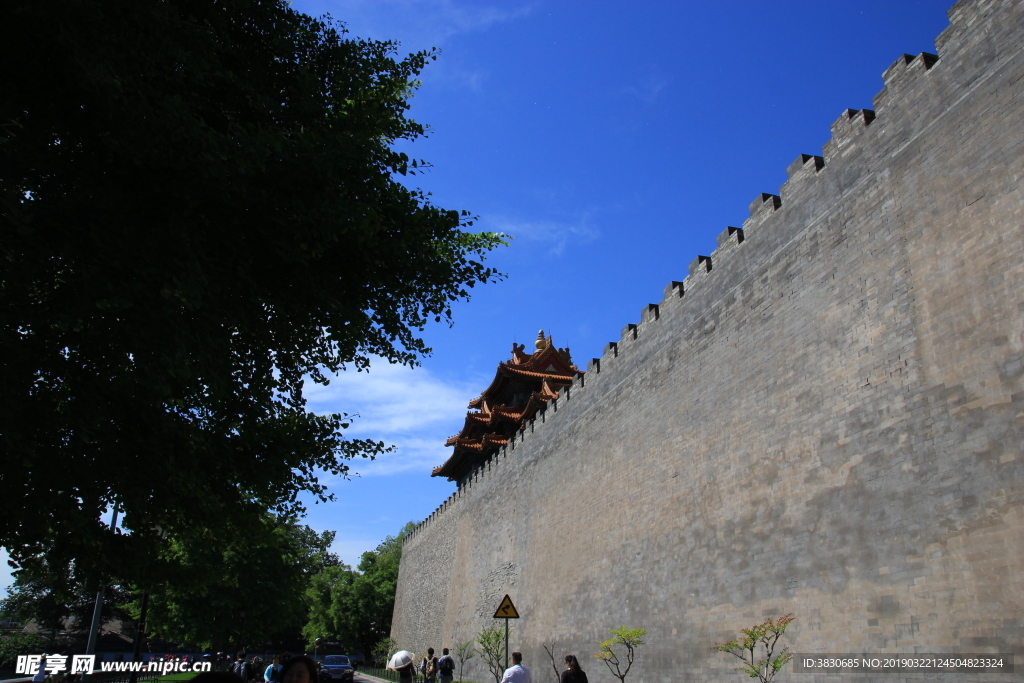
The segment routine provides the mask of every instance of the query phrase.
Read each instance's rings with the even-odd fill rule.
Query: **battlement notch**
[[[830,127],[832,138],[823,147],[823,154],[826,163],[839,154],[848,146],[855,137],[875,119],[875,111],[868,109],[847,109],[836,119]]]

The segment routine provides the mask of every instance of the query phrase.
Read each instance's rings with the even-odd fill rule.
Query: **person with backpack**
[[[280,673],[283,668],[280,662],[280,657],[276,655],[272,658],[272,663],[268,665],[264,673],[264,681],[267,683],[280,683],[281,679]]]
[[[231,666],[230,671],[236,676],[240,678],[243,683],[249,683],[252,677],[252,668],[248,661],[246,661],[245,652],[239,652],[235,661]]]
[[[436,679],[438,671],[438,658],[434,655],[434,650],[431,646],[427,651],[427,657],[424,658],[421,667],[421,671],[424,677],[425,683],[436,683]]]
[[[438,662],[438,674],[440,683],[452,683],[454,675],[455,662],[449,653],[449,648],[442,648],[442,656]]]

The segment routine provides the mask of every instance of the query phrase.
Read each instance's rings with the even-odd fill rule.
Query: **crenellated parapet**
[[[855,140],[875,119],[875,111],[867,109],[856,110],[847,108],[832,124],[830,128],[833,137],[823,147],[823,154],[826,165],[843,153],[846,148],[852,145]]]
[[[763,192],[749,204],[749,218],[744,221],[743,226],[743,230],[748,231],[755,230],[762,224],[773,216],[782,206],[781,198],[777,195]]]
[[[978,48],[977,33],[977,27],[988,25],[987,19],[996,11],[1005,12],[1006,6],[1014,3],[1003,0],[959,0],[946,12],[951,24],[936,38],[935,45],[940,55],[950,52],[957,52],[966,58],[979,57],[975,52]],[[970,49],[973,54],[966,54],[968,46],[972,42]]]
[[[824,167],[825,162],[823,156],[806,154],[800,154],[787,168],[787,181],[780,189],[780,201],[787,201],[799,191],[807,181],[815,177]]]
[[[872,100],[875,110],[881,113],[919,78],[926,72],[933,67],[938,60],[938,55],[923,52],[917,55],[904,54],[893,63],[883,74],[885,86]]]

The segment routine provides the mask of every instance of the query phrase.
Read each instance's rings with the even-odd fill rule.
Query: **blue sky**
[[[408,521],[424,519],[455,487],[428,474],[449,455],[443,441],[461,428],[467,402],[487,386],[499,361],[508,357],[513,341],[530,344],[542,328],[583,367],[628,324],[637,322],[643,305],[660,302],[665,284],[685,277],[691,259],[714,250],[716,237],[727,226],[741,226],[751,201],[761,192],[778,193],[788,166],[800,153],[818,154],[830,137],[829,126],[846,108],[872,108],[871,99],[882,87],[881,73],[903,53],[935,52],[934,39],[945,28],[950,0],[830,2],[568,2],[463,2],[455,0],[294,0],[295,9],[344,21],[353,37],[401,40],[403,53],[437,46],[443,54],[424,71],[409,115],[432,128],[431,135],[402,149],[434,166],[410,183],[433,193],[435,204],[478,214],[477,228],[508,233],[516,239],[489,259],[508,279],[475,291],[472,300],[455,306],[455,326],[431,326],[424,335],[435,352],[415,371],[378,364],[368,373],[348,373],[308,392],[313,410],[361,414],[350,435],[395,443],[396,451],[373,462],[352,463],[360,477],[330,482],[338,501],[311,507],[306,524],[338,532],[335,550],[350,564]]]

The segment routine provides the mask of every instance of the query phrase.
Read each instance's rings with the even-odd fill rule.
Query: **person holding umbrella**
[[[414,680],[415,674],[414,653],[404,650],[400,650],[391,657],[386,668],[398,671],[400,682],[405,683],[410,683]]]

